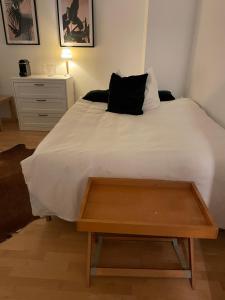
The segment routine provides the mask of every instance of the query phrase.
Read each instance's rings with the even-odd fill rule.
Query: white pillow
[[[145,111],[149,110],[154,109],[160,106],[160,100],[158,92],[158,86],[157,81],[155,76],[154,71],[152,67],[151,67],[145,72],[148,73],[148,77],[147,79],[145,93],[145,98],[143,106],[143,110]]]
[[[152,67],[148,68],[150,69],[147,69],[146,73],[148,73],[148,77],[146,82],[145,97],[143,105],[143,110],[145,111],[154,109],[159,107],[160,105],[160,100],[158,92],[158,86],[154,71]],[[124,76],[119,69],[116,73],[117,74],[120,76]]]

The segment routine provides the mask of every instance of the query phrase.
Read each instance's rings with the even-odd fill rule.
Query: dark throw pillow
[[[160,101],[170,101],[175,100],[175,97],[173,96],[171,91],[165,90],[161,90],[160,89],[159,94]]]
[[[96,102],[108,103],[109,94],[109,90],[94,90],[89,92],[82,98],[89,101]]]
[[[138,115],[144,114],[142,109],[144,101],[146,82],[148,74],[126,77],[122,77],[114,73],[113,73],[111,77],[109,89],[109,98],[108,107],[107,111],[115,113],[125,114]]]

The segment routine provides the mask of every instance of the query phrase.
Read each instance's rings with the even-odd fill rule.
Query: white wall
[[[187,75],[189,70],[190,57],[192,46],[193,36],[196,20],[196,15],[199,0],[150,0],[148,30],[146,57],[146,67],[151,65],[154,67],[157,77],[160,89],[167,89],[172,90],[177,97],[184,96],[185,92]]]
[[[191,76],[189,95],[194,99],[218,122],[225,127],[225,58],[224,60],[225,52],[225,0],[219,0],[213,1],[211,0],[203,0],[201,6],[195,44],[195,49],[193,61],[193,66]]]
[[[143,71],[145,54],[147,12],[147,0],[94,0],[95,34],[96,48],[71,48],[73,53],[75,63],[71,67],[71,73],[74,77],[76,86],[76,96],[77,98],[92,89],[107,88],[111,72],[120,70],[126,74],[133,73],[139,73]],[[28,58],[31,63],[32,74],[43,73],[43,65],[49,62],[53,62],[57,64],[57,72],[61,74],[65,73],[65,67],[60,58],[60,53],[61,49],[59,45],[57,13],[55,0],[36,0],[41,46],[6,46],[1,17],[0,18],[0,94],[12,94],[11,87],[10,78],[18,74],[18,60],[24,58]],[[0,114],[5,114],[5,110],[0,106]]]

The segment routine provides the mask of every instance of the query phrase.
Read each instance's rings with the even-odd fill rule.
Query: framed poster
[[[58,17],[59,21],[59,27],[60,45],[63,47],[94,47],[94,31],[93,8],[93,0],[57,0]]]
[[[39,45],[40,43],[39,39],[38,24],[36,10],[36,5],[35,0],[0,0],[2,13],[3,22],[6,40],[7,45]]]

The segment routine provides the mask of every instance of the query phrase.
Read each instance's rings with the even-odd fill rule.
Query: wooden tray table
[[[106,178],[89,178],[87,188],[82,202],[79,219],[77,223],[77,230],[83,232],[88,232],[87,276],[88,286],[90,283],[90,276],[126,276],[174,278],[189,278],[194,289],[194,238],[217,239],[218,229],[213,221],[201,196],[194,183],[190,182],[179,182],[156,180],[149,180]],[[97,268],[97,262],[102,241],[106,235],[119,238],[136,239],[152,237],[163,238],[169,238],[172,242],[183,269],[177,270],[145,269],[103,268]],[[188,239],[188,265],[184,259],[184,256],[179,245],[184,239]],[[91,261],[92,253],[93,236],[97,234],[101,237],[96,239],[100,242],[97,245],[93,262]]]

